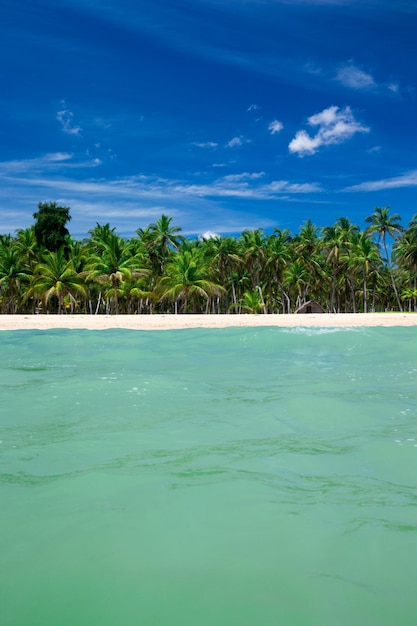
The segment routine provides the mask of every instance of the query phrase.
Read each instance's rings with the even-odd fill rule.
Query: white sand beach
[[[163,330],[193,328],[255,327],[264,326],[289,327],[352,327],[389,326],[417,326],[417,313],[359,313],[357,314],[303,314],[281,315],[145,315],[99,315],[95,316],[85,315],[0,315],[0,330],[36,329],[40,330],[57,329],[78,329],[101,330],[113,328],[140,330]]]

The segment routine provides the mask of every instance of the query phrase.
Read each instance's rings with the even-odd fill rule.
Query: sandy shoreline
[[[417,326],[417,314],[409,313],[370,313],[366,314],[309,314],[287,315],[146,315],[95,316],[79,315],[0,315],[0,330],[10,330],[33,329],[43,330],[56,329],[78,329],[101,330],[113,328],[140,330],[163,330],[193,328],[255,327],[264,326],[289,327],[359,327],[382,326]]]

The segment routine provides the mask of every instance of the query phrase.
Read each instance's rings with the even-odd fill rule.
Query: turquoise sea
[[[417,617],[417,331],[409,328],[325,329],[231,328],[166,331],[17,331],[0,333],[0,624],[6,626],[415,626]]]

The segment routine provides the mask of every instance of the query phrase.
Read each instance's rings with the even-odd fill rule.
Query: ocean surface
[[[408,328],[326,329],[231,328],[164,331],[20,331],[0,332],[0,624],[6,626],[415,626],[417,619],[417,330]]]

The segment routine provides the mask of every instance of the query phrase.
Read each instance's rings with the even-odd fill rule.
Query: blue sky
[[[362,226],[376,206],[390,206],[393,213],[400,213],[405,227],[417,210],[417,67],[417,0],[197,0],[0,0],[1,81],[0,122],[0,234],[31,225],[39,201],[57,201],[71,208],[70,232],[80,238],[98,223],[108,223],[126,237],[167,213],[190,236],[206,233],[237,234],[247,228],[289,228],[294,234],[307,218],[322,227],[343,216]]]

